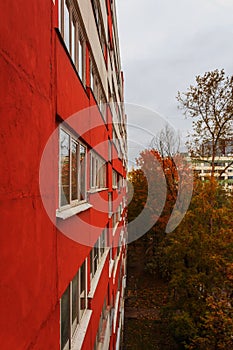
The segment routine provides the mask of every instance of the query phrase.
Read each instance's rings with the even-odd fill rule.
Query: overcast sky
[[[178,91],[185,92],[190,84],[194,83],[195,76],[210,70],[224,68],[228,75],[233,75],[233,0],[117,0],[118,23],[121,51],[122,67],[125,78],[125,101],[151,109],[169,121],[173,126],[181,131],[184,137],[191,124],[189,120],[185,120],[181,111],[177,109],[176,95]],[[129,123],[140,125],[156,134],[157,114],[148,120],[143,121],[144,117],[136,118],[133,113],[128,113]],[[129,130],[131,139],[135,139],[135,134]]]

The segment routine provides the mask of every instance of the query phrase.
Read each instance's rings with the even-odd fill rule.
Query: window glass
[[[70,327],[70,323],[69,325],[70,319],[70,288],[69,285],[62,297],[61,302],[61,349],[63,349],[67,347],[67,343],[69,343],[69,339],[70,335],[69,336]]]
[[[79,58],[78,65],[78,72],[81,79],[83,80],[83,44],[81,40],[79,38],[78,45],[78,60]]]
[[[111,163],[112,159],[112,145],[110,140],[108,140],[108,159]]]
[[[95,245],[93,249],[94,253],[93,265],[94,267],[94,275],[97,270],[98,264],[98,260],[99,250],[98,243],[99,243],[97,239],[97,243],[96,241]]]
[[[72,164],[72,200],[74,200],[78,199],[78,144],[72,140],[71,146]]]
[[[81,201],[86,200],[86,147],[78,142],[79,141],[66,131],[60,128],[60,182],[59,180],[60,188],[60,207],[68,205],[75,201]]]
[[[70,173],[70,152],[69,148],[70,142],[70,137],[66,132],[61,129],[60,132],[60,147],[61,167],[60,190],[60,202],[61,206],[63,206],[67,204],[69,204],[70,200],[69,201],[70,193],[69,183]]]
[[[79,154],[80,160],[80,200],[84,200],[86,197],[86,148],[82,145],[80,143],[80,156]]]
[[[113,170],[112,176],[113,176],[112,182],[114,182],[112,184],[114,188],[117,188],[117,175],[116,171]]]
[[[93,152],[92,151],[91,160],[91,168],[90,177],[91,187],[94,188],[105,188],[107,185],[107,178],[106,174],[107,170],[106,162],[103,159]]]
[[[75,38],[76,40],[75,33],[75,25],[73,21],[71,21],[71,53],[73,62],[75,62]]]
[[[84,262],[81,267],[80,270],[80,315],[79,319],[81,319],[86,308],[86,263]]]
[[[92,188],[95,187],[95,172],[96,174],[95,167],[95,159],[93,155],[91,155],[91,186]]]
[[[64,1],[64,40],[67,47],[68,51],[70,51],[70,41],[69,43],[70,37],[70,19],[69,10],[66,1]]]
[[[99,188],[99,173],[98,164],[98,160],[96,157],[95,161],[96,165],[95,164],[96,170],[96,180],[95,187]]]
[[[72,281],[72,334],[73,334],[76,328],[78,321],[77,317],[78,315],[78,278],[77,273]]]

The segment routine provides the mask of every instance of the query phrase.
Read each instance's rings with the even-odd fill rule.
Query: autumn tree
[[[166,226],[177,198],[178,180],[178,176],[175,162],[169,157],[163,158],[156,149],[147,149],[142,151],[137,161],[138,168],[132,170],[129,174],[129,178],[134,188],[134,195],[133,199],[129,205],[129,218],[134,212],[134,215],[139,215],[141,210],[146,209],[150,214],[152,231],[156,231],[164,234]]]
[[[231,214],[232,208],[232,197],[225,194],[221,187],[215,182],[204,184],[197,180],[190,207],[184,219],[177,229],[165,237],[157,247],[155,256],[160,273],[164,279],[168,281],[169,289],[169,301],[165,310],[166,315],[170,320],[171,331],[177,342],[186,349],[206,349],[210,350],[221,349],[228,349],[232,347],[233,324],[231,318],[233,311],[233,303],[232,299],[233,283],[232,271],[233,263],[233,234]],[[214,224],[210,230],[210,220]]]
[[[211,166],[211,177],[213,177],[215,172],[215,161],[216,157],[220,151],[221,145],[223,141],[232,139],[233,135],[233,76],[225,76],[224,70],[217,70],[207,72],[202,76],[198,75],[196,78],[196,84],[189,87],[186,93],[182,93],[178,92],[177,98],[179,103],[180,108],[184,110],[185,115],[192,118],[193,132],[190,140],[188,143],[189,148],[193,156],[199,158],[204,156],[209,157]],[[230,162],[227,167],[228,168],[233,162]]]
[[[160,155],[162,159],[166,159],[167,157],[171,158],[180,153],[180,147],[181,141],[179,132],[177,132],[173,129],[166,123],[164,127],[160,130],[152,140],[150,144],[151,149],[156,149]]]

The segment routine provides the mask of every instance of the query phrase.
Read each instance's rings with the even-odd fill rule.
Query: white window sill
[[[78,327],[72,339],[72,350],[81,350],[86,333],[86,332],[88,328],[92,313],[92,310],[89,310],[87,309],[84,314]]]
[[[89,190],[88,193],[91,194],[98,193],[99,192],[108,190],[108,188],[106,187],[102,188],[94,188]]]
[[[108,255],[110,248],[107,248],[102,257],[96,272],[91,282],[91,286],[90,291],[88,295],[88,298],[93,298],[98,284],[100,278]]]
[[[88,203],[84,203],[79,205],[78,205],[74,207],[71,207],[67,209],[61,210],[57,210],[56,213],[56,217],[64,220],[77,214],[86,210],[91,209],[89,208],[94,207],[90,204]]]

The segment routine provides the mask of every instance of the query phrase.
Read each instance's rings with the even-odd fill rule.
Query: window
[[[121,221],[122,205],[122,204],[121,202],[118,208],[118,221]]]
[[[71,349],[71,341],[74,334],[82,318],[87,307],[87,266],[86,259],[68,286],[61,299],[60,315],[61,321],[61,350]]]
[[[64,207],[70,205],[75,205],[81,202],[86,200],[86,147],[77,140],[79,139],[76,138],[67,131],[61,128],[60,131],[60,184],[59,188],[60,198],[60,207]]]
[[[113,207],[112,194],[110,191],[108,194],[108,204],[109,218],[111,218],[113,210]]]
[[[107,246],[107,229],[105,228],[100,235],[91,251],[90,256],[90,264],[91,278],[93,278],[98,268],[98,266],[102,257]]]
[[[106,122],[106,100],[102,91],[102,89],[100,89],[99,107],[101,114],[105,122]]]
[[[110,140],[108,140],[108,159],[111,163],[112,159],[112,144]]]
[[[110,308],[107,305],[106,298],[105,298],[101,313],[100,317],[99,324],[96,337],[94,346],[94,350],[97,350],[102,348],[103,346],[105,336],[107,320],[108,319],[109,311]]]
[[[92,61],[90,58],[90,87],[92,90],[93,92],[94,88],[94,70]]]
[[[100,42],[101,48],[104,55],[105,53],[106,47],[106,43],[104,31],[104,27],[102,23],[100,9],[99,11],[98,3],[96,0],[92,0],[92,3],[94,15],[96,23],[96,25]]]
[[[99,156],[96,153],[92,152],[91,155],[91,167],[90,178],[91,188],[96,189],[106,188],[106,173],[107,169],[105,160],[104,160]]]
[[[113,188],[115,188],[116,190],[117,186],[117,172],[114,170],[113,169],[112,176],[112,184]]]
[[[73,19],[71,22],[71,53],[72,61],[75,62],[76,60],[76,27],[75,22]]]
[[[83,42],[81,38],[81,34],[79,34],[78,47],[78,72],[81,79],[84,80],[84,57]]]
[[[113,222],[113,230],[115,228],[118,222],[118,212],[114,212],[116,213],[113,213],[113,218],[112,216],[113,220],[112,218]]]
[[[120,191],[123,186],[123,178],[120,174],[119,176],[118,185],[118,190]]]
[[[68,286],[65,292],[62,297],[61,302],[61,349],[70,349],[70,286]]]
[[[97,103],[99,108],[99,110],[105,122],[106,122],[107,116],[107,107],[106,109],[107,99],[106,101],[104,90],[101,83],[101,79],[99,77],[98,71],[94,62],[92,55],[90,55],[90,87]]]
[[[64,1],[64,40],[67,47],[68,51],[70,51],[70,17],[68,5],[66,1]]]
[[[83,83],[85,83],[85,47],[84,32],[78,20],[78,14],[75,6],[73,1],[59,0],[59,29],[63,38],[65,44],[73,62]]]

